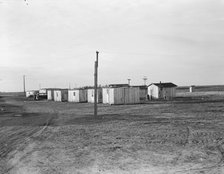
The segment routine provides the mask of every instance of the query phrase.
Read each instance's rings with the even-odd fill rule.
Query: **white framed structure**
[[[50,100],[54,100],[54,90],[61,90],[57,88],[48,88],[46,89],[47,91],[47,99]]]
[[[68,101],[68,90],[66,89],[56,89],[58,90],[54,90],[54,101],[57,101],[64,102]]]
[[[94,103],[94,95],[95,91],[94,93],[94,88],[89,88],[87,91],[87,101],[90,103]],[[98,103],[102,103],[102,88],[98,88],[97,95],[98,93],[97,97],[97,101]]]
[[[85,89],[71,89],[69,90],[68,91],[68,101],[71,102],[77,102],[82,103],[87,102],[87,90]]]
[[[140,88],[138,87],[106,87],[108,88],[103,88],[103,103],[106,104],[116,105],[121,104],[136,104],[140,103]]]
[[[178,86],[170,82],[167,83],[153,83],[148,86],[148,93],[149,99],[166,99],[168,100],[174,98],[176,95],[176,87]]]

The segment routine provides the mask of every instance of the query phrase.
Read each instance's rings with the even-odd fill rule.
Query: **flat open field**
[[[60,103],[45,101],[33,101],[17,96],[4,96],[0,98],[0,173],[19,174],[31,174],[35,173],[48,174],[96,174],[109,173],[113,174],[121,173],[170,174],[200,174],[204,173],[213,174],[224,174],[224,94],[217,92],[201,93],[180,93],[176,99],[172,101],[159,101],[138,105],[117,106],[99,105],[99,118],[92,117],[93,109],[93,104]]]

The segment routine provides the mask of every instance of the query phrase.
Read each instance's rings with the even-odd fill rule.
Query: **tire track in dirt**
[[[179,146],[180,148],[180,152],[173,162],[173,164],[177,164],[179,160],[183,161],[186,160],[191,159],[191,157],[197,161],[195,161],[198,165],[202,165],[201,167],[197,168],[179,170],[174,173],[196,172],[204,171],[205,172],[218,168],[222,168],[224,163],[224,142],[223,133],[219,130],[209,130],[211,131],[204,129],[195,129],[188,125],[184,126],[182,124],[181,128],[182,128],[181,132],[177,127],[177,130],[170,130],[168,131],[160,130],[160,132],[149,134],[150,135],[146,143],[148,143],[152,145],[155,145],[155,147],[167,145],[172,146]],[[210,165],[208,166],[202,166],[204,165],[196,155],[197,155],[197,153],[193,154],[190,153],[188,154],[182,154],[181,149],[183,149],[182,145],[186,147],[184,148],[188,148],[192,149],[193,148],[200,149],[203,154],[202,159],[203,160],[210,161]],[[206,153],[212,153],[213,155],[211,157]],[[216,156],[217,156],[216,161],[212,158]],[[168,129],[168,126],[163,129]],[[212,165],[211,161],[212,159],[213,163]],[[192,161],[188,161],[192,163],[194,162]],[[183,132],[184,128],[185,126],[185,132],[184,130]]]
[[[8,173],[19,165],[24,158],[32,152],[34,147],[36,146],[35,139],[37,137],[41,136],[41,135],[45,129],[46,130],[49,125],[50,125],[54,118],[54,116],[51,116],[51,117],[47,119],[43,125],[44,126],[39,126],[34,128],[30,126],[25,128],[21,127],[20,127],[19,131],[17,128],[17,132],[13,132],[5,138],[5,141],[2,141],[0,145],[2,146],[0,147],[5,147],[0,149],[0,157],[3,159],[7,160],[7,165],[5,168],[4,173]],[[6,138],[9,137],[8,139]]]
[[[174,172],[177,173],[190,172],[197,171],[202,172],[203,170],[203,172],[207,171],[207,172],[212,170],[215,169],[221,168],[224,167],[223,165],[224,161],[224,149],[219,147],[218,145],[217,148],[219,152],[221,157],[220,158],[219,162],[213,165],[204,167],[196,168],[189,169],[185,170],[181,170]]]
[[[222,137],[220,133],[216,132],[203,132],[197,131],[194,133],[190,133],[190,129],[188,126],[189,134],[188,140],[189,144],[195,144],[200,146],[205,145],[203,146],[207,145],[207,146],[211,143],[213,143],[214,146],[219,155],[219,159],[220,158],[218,162],[212,165],[198,168],[194,168],[185,170],[180,170],[175,172],[177,173],[190,172],[208,172],[214,169],[222,168],[224,163],[224,147],[223,149],[224,142]],[[199,137],[205,137],[205,140],[201,139],[195,139]],[[219,141],[217,141],[217,139],[222,139]]]

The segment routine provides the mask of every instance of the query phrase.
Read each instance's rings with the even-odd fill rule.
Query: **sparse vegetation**
[[[207,93],[204,91],[202,95],[198,93],[187,94],[179,93],[177,98],[172,101],[153,101],[147,104],[137,105],[121,105],[115,106],[103,105],[99,105],[99,113],[101,117],[94,119],[92,115],[93,111],[93,104],[82,104],[41,101],[24,101],[24,98],[10,96],[1,98],[0,104],[0,108],[4,108],[0,112],[0,141],[1,145],[0,154],[1,158],[0,165],[0,173],[101,173],[162,173],[166,174],[181,173],[224,173],[224,168],[223,164],[224,154],[224,94],[219,92]],[[21,115],[15,117],[16,113]]]

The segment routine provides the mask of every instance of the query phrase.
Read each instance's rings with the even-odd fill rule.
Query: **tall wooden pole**
[[[99,52],[97,50],[96,53],[96,57],[95,66],[94,70],[95,68],[94,75],[94,117],[97,117],[97,100],[98,96],[97,98],[98,94],[97,88],[98,86],[98,56]]]
[[[26,94],[26,85],[25,87],[26,84],[25,79],[25,75],[23,75],[23,91],[25,96]]]

